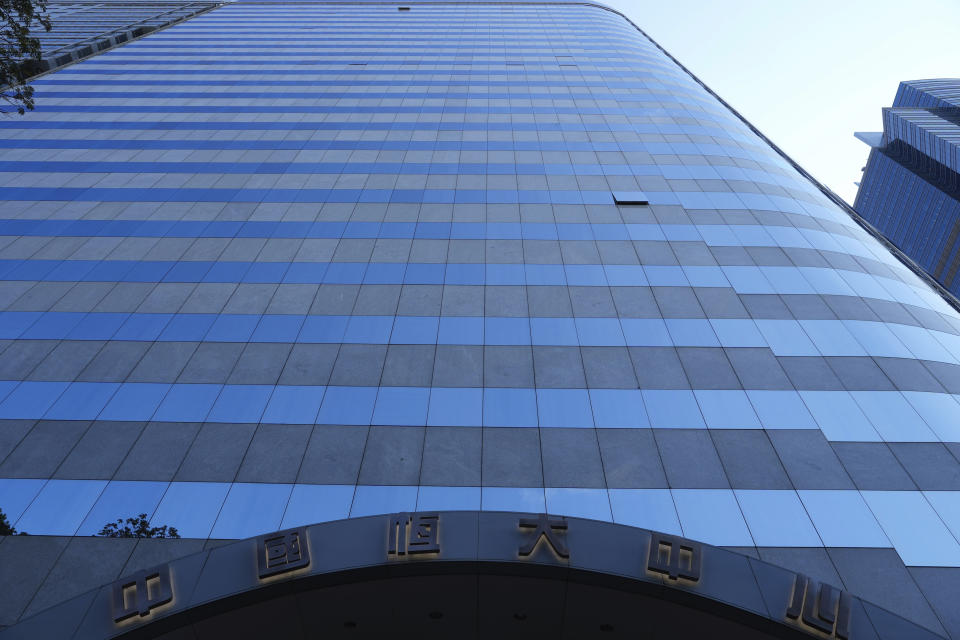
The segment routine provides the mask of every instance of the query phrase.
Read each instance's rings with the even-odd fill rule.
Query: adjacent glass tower
[[[960,294],[960,280],[957,275],[960,264],[960,131],[960,79],[940,79],[901,82],[892,108],[883,109],[884,132],[857,135],[872,147],[855,203],[858,212],[953,294]]]
[[[235,3],[227,5],[36,80],[37,112],[0,122],[0,505],[24,536],[0,541],[0,585],[20,585],[0,599],[0,624],[8,625],[156,560],[157,548],[92,537],[108,521],[141,513],[187,538],[163,547],[168,557],[197,551],[209,540],[238,539],[300,524],[408,510],[497,510],[578,516],[654,529],[751,554],[849,590],[938,634],[960,638],[960,461],[960,315],[626,18],[599,5],[574,3]],[[876,150],[870,163],[895,162]]]

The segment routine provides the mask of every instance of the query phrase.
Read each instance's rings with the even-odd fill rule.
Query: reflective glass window
[[[151,526],[174,526],[182,538],[207,538],[231,487],[230,483],[210,482],[171,482],[151,520]]]
[[[312,485],[298,484],[293,487],[280,527],[283,529],[348,518],[349,513],[354,494],[355,485]]]
[[[672,489],[674,500],[684,536],[696,540],[719,546],[756,546],[745,523],[733,491],[724,489]]]
[[[264,533],[278,530],[294,485],[286,484],[233,483],[214,525],[210,538],[235,539],[250,537]]]

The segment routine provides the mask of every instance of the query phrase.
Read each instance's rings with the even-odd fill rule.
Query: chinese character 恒
[[[397,556],[432,553],[439,553],[439,513],[398,513],[390,516],[388,530],[388,555]]]

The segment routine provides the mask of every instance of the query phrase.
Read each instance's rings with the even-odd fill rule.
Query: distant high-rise
[[[855,209],[867,220],[953,294],[960,294],[960,280],[957,276],[960,265],[960,78],[901,82],[892,107],[883,109],[883,133],[856,134],[872,147],[855,202]]]
[[[232,2],[36,79],[37,112],[0,121],[0,507],[21,535],[0,542],[0,638],[519,638],[960,638],[960,316],[938,293],[734,112],[624,17],[600,5],[576,2],[301,2]],[[98,537],[106,524],[143,514],[153,527],[176,526],[181,540]]]

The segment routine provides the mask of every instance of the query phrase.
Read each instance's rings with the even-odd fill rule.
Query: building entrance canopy
[[[129,575],[5,630],[0,639],[27,638],[231,638],[430,637],[596,637],[671,638],[706,637],[771,638],[835,637],[853,640],[890,637],[935,638],[931,633],[835,587],[738,553],[670,535],[610,523],[548,515],[495,512],[417,512],[366,517],[290,529],[217,547]]]

